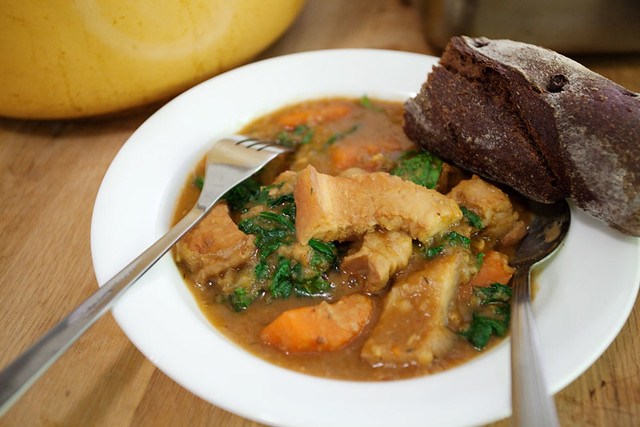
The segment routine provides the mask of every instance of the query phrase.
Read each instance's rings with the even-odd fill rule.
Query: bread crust
[[[409,137],[429,150],[458,165],[482,176],[508,185],[531,199],[543,202],[551,202],[569,196],[586,212],[625,233],[640,237],[640,96],[593,72],[578,63],[552,51],[537,46],[506,40],[491,40],[483,38],[454,37],[418,95],[407,102],[405,110],[405,131]]]

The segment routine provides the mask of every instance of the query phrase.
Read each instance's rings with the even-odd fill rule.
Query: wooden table
[[[126,116],[76,121],[33,121],[0,119],[0,343],[0,367],[4,366],[96,289],[90,253],[90,225],[93,204],[102,178],[114,156],[136,128],[156,110],[156,106]],[[111,316],[107,315],[88,331],[24,396],[0,421],[0,425],[15,426],[157,426],[162,425],[255,426],[259,424],[238,417],[201,400],[173,382],[142,356],[121,331]],[[327,48],[360,47],[393,49],[432,54],[439,54],[423,39],[416,10],[401,0],[309,0],[299,18],[287,34],[259,57],[269,57],[294,52]],[[628,426],[640,424],[640,304],[636,303],[633,312],[621,333],[601,358],[578,379],[555,396],[563,425]],[[640,55],[579,59],[586,65],[635,91],[640,91]],[[496,425],[508,425],[506,420]]]

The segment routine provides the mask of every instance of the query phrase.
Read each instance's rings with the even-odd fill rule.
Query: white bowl
[[[120,299],[113,310],[114,317],[132,342],[162,371],[201,398],[227,410],[262,423],[291,426],[348,426],[433,425],[444,426],[484,424],[510,415],[509,340],[464,365],[431,376],[387,382],[357,382],[317,378],[277,367],[246,352],[218,332],[202,315],[169,254]],[[374,50],[332,50],[296,54],[250,64],[206,81],[168,103],[141,126],[118,153],[104,179],[97,198],[92,223],[92,253],[98,282],[102,284],[168,230],[178,195],[190,171],[215,137],[232,133],[259,116],[285,105],[308,99],[332,96],[368,97],[403,101],[417,92],[437,58],[402,52]],[[640,281],[640,241],[612,231],[573,208],[573,223],[564,246],[538,277],[539,290],[534,306],[544,353],[543,360],[550,391],[557,392],[586,370],[615,338],[633,307]]]

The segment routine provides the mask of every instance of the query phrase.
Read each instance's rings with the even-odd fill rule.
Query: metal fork
[[[0,417],[4,414],[10,407],[90,326],[112,307],[114,301],[155,264],[180,238],[197,224],[210,210],[215,203],[231,188],[256,172],[281,153],[292,151],[286,147],[237,135],[218,139],[206,155],[205,177],[202,191],[195,205],[190,212],[163,236],[101,287],[64,319],[15,360],[0,372]]]

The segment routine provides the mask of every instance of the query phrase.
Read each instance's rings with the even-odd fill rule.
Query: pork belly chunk
[[[286,170],[278,175],[273,181],[272,184],[273,187],[270,192],[270,196],[274,197],[279,195],[292,193],[293,191],[297,175],[297,172],[290,170]]]
[[[355,252],[346,256],[339,267],[344,271],[364,279],[365,285],[365,292],[374,293],[378,292],[385,288],[391,276],[408,265],[412,252],[413,244],[412,239],[407,233],[392,231],[366,233],[359,249]]]
[[[434,236],[442,232],[461,219],[462,214],[455,201],[437,192],[382,172],[354,175],[349,177],[333,176],[318,173],[312,165],[298,173],[294,191],[294,197],[297,209],[296,218],[296,235],[299,242],[305,244],[312,238],[328,241],[348,241],[357,239],[367,233],[379,228],[390,231],[401,231],[420,241],[427,243]]]
[[[515,210],[507,194],[495,186],[474,175],[471,179],[461,181],[449,192],[448,196],[480,217],[484,226],[480,236],[486,237],[496,242],[500,241],[503,245],[510,245],[518,242],[526,233],[526,227]]]
[[[449,307],[455,295],[458,284],[469,279],[473,269],[473,263],[468,251],[457,250],[447,254],[442,255],[426,263],[423,268],[394,283],[384,300],[380,319],[362,348],[361,357],[374,366],[379,365],[393,367],[414,365],[427,366],[436,358],[444,356],[453,345],[458,336],[447,327]]]
[[[208,215],[176,244],[176,260],[185,264],[195,283],[203,283],[212,277],[219,275],[227,270],[241,266],[249,260],[255,251],[254,236],[246,234],[240,231],[229,215],[229,209],[226,203],[220,203],[213,207]]]

